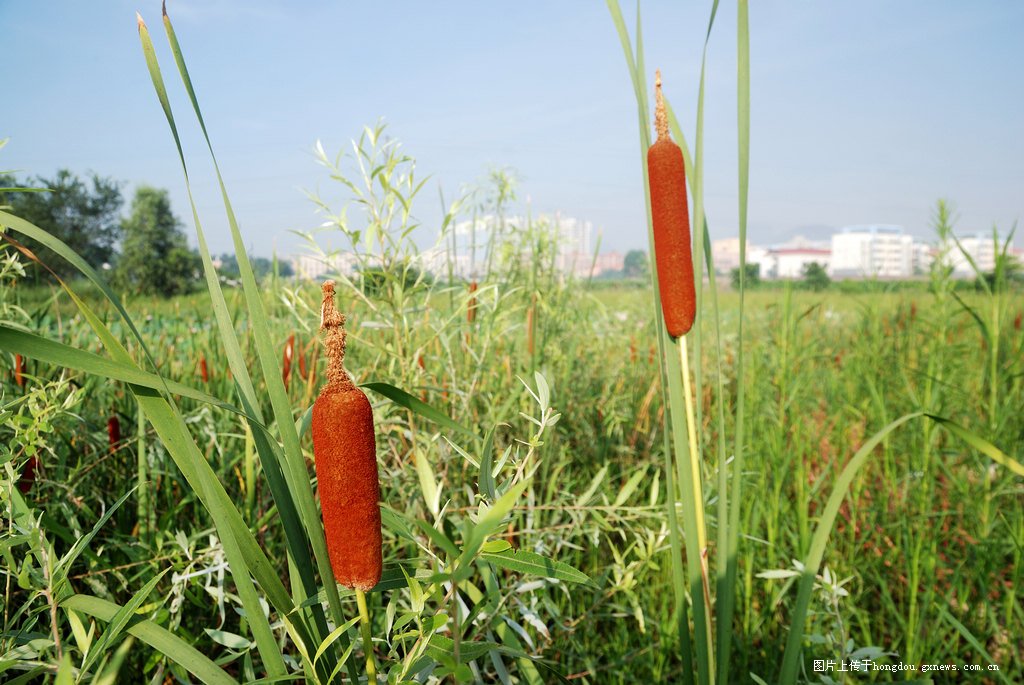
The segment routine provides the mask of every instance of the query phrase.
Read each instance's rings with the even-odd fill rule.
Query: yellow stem
[[[708,547],[704,512],[700,455],[698,447],[694,397],[690,377],[688,354],[688,348],[685,336],[676,340],[680,351],[681,370],[683,381],[691,476],[694,490],[693,506],[697,525],[697,540],[700,551],[700,559],[695,561],[700,564],[704,604],[705,627],[708,637],[708,655],[709,672],[714,674],[714,649],[710,639],[712,632],[712,609],[708,563]]]
[[[365,594],[362,590],[356,589],[355,591],[360,618],[363,646],[366,657],[366,670],[368,683],[376,683],[376,667],[373,650],[370,620]]]

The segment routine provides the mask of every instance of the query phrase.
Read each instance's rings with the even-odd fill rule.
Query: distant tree
[[[224,253],[218,258],[222,265],[216,270],[223,277],[236,280],[241,277],[236,255],[232,253]],[[259,280],[274,272],[274,260],[262,257],[250,257],[250,261],[255,277]],[[294,271],[290,263],[286,261],[276,260],[279,277],[288,277],[294,275]]]
[[[197,253],[189,249],[180,222],[172,213],[167,191],[143,186],[138,188],[132,202],[130,215],[123,223],[124,236],[121,255],[116,272],[118,283],[128,291],[137,294],[171,296],[188,293],[196,288],[200,277],[201,262]]]
[[[755,288],[759,286],[761,282],[760,269],[760,264],[756,263],[748,263],[744,266],[746,270],[744,284],[745,288]],[[740,270],[738,267],[731,270],[730,275],[731,282],[733,290],[739,290],[740,286]]]
[[[641,277],[646,276],[649,272],[649,263],[647,253],[641,250],[631,250],[624,256],[623,275],[630,278]]]
[[[805,265],[802,270],[803,279],[806,286],[813,291],[819,292],[829,287],[831,280],[827,273],[826,269],[820,264],[816,262],[812,262]]]
[[[43,229],[66,244],[92,266],[98,268],[113,260],[115,244],[121,235],[120,212],[123,201],[118,182],[92,174],[84,181],[67,170],[60,170],[52,179],[37,177],[18,183],[10,175],[0,178],[0,188],[11,188],[18,185],[38,189],[47,188],[45,192],[0,192],[0,205],[10,206],[9,211]],[[42,262],[59,275],[65,277],[77,275],[77,269],[49,249],[32,239],[20,234],[15,238],[34,252]],[[27,276],[34,281],[43,277],[43,271],[27,262]]]

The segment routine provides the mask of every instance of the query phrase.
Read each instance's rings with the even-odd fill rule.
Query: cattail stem
[[[357,588],[355,591],[360,618],[360,628],[363,642],[363,646],[366,657],[366,670],[368,683],[376,683],[376,665],[373,651],[371,625],[368,608],[364,592]]]
[[[697,542],[700,553],[700,559],[688,559],[688,563],[700,563],[700,568],[705,608],[704,612],[706,634],[711,636],[711,609],[710,584],[707,559],[708,549],[704,510],[700,461],[695,414],[695,405],[689,370],[688,349],[685,337],[678,340],[683,383],[690,465],[694,499],[691,504],[695,513]],[[714,673],[714,648],[709,639],[707,648],[708,652],[707,656],[710,673]]]

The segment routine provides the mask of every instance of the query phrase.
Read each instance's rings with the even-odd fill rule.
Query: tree
[[[289,262],[261,257],[254,257],[250,255],[250,264],[257,280],[261,280],[265,277],[274,273],[275,261],[278,275],[285,278],[294,275],[294,270]],[[237,260],[236,255],[232,253],[224,253],[219,256],[220,265],[217,269],[218,274],[222,277],[234,280],[240,279],[240,271]]]
[[[829,287],[831,280],[823,266],[816,262],[812,262],[805,265],[802,270],[803,278],[805,285],[813,291],[819,292]]]
[[[646,252],[639,250],[631,250],[624,256],[624,261],[623,272],[626,277],[643,277],[649,274],[649,264]]]
[[[200,277],[201,262],[197,253],[189,249],[180,222],[172,212],[166,190],[143,186],[138,188],[132,202],[130,216],[122,223],[124,235],[122,254],[117,267],[117,280],[120,286],[135,294],[171,296],[188,293],[195,289]]]
[[[49,189],[43,192],[0,192],[0,205],[9,205],[11,213],[36,225],[65,243],[94,268],[100,268],[114,258],[114,246],[121,234],[120,211],[123,202],[118,182],[91,173],[87,183],[66,169],[58,171],[54,178],[46,179],[38,176],[20,184],[37,189]],[[77,269],[51,251],[27,236],[20,235],[16,238],[33,251],[43,263],[63,278],[77,274]],[[37,267],[29,267],[29,279],[38,280],[43,274]],[[11,176],[0,179],[0,188],[18,185]]]
[[[760,273],[760,264],[756,263],[746,263],[745,268],[744,288],[748,289],[755,288],[759,286],[761,282]],[[740,270],[738,267],[731,270],[730,275],[731,282],[733,290],[739,290],[740,286]]]

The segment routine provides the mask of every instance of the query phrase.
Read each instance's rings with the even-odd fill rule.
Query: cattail
[[[23,375],[24,371],[24,360],[21,354],[16,354],[15,357],[14,378],[15,384],[19,387],[24,387],[24,379]]]
[[[1022,326],[1022,316],[1024,313],[1018,312],[1014,320],[1013,324],[1015,331],[1020,331]]]
[[[680,148],[670,139],[661,84],[660,70],[656,74],[656,106],[655,123],[657,134],[656,142],[649,148],[647,157],[655,257],[663,315],[668,333],[674,338],[684,335],[691,329],[696,315],[695,287],[691,248],[684,159]]]
[[[108,438],[109,448],[111,452],[115,451],[117,446],[121,440],[121,436],[120,425],[118,417],[115,415],[108,418]]]
[[[205,356],[201,355],[199,360],[200,372],[201,377],[204,383],[209,383],[209,374],[207,361]]]
[[[306,362],[306,358],[308,351],[308,346],[303,348],[299,355],[299,372],[300,376],[304,381],[308,379],[308,371]]]
[[[292,362],[294,348],[295,334],[291,334],[286,342],[283,353],[282,370],[282,376],[284,384],[287,387],[290,377]]]
[[[39,465],[38,457],[32,455],[26,463],[18,482],[19,491],[24,494],[29,491],[36,480],[36,475]]]
[[[469,323],[473,323],[476,317],[477,301],[475,294],[478,288],[478,283],[474,280],[469,285],[469,292],[471,296],[468,301],[467,308],[467,320]]]
[[[354,385],[344,369],[346,338],[344,327],[345,318],[334,306],[334,281],[325,281],[323,287],[321,330],[325,332],[324,345],[328,359],[327,382],[314,403],[311,426],[318,486],[329,556],[336,580],[346,587],[367,591],[378,583],[382,569],[382,540],[376,448],[372,409],[364,393]]]

